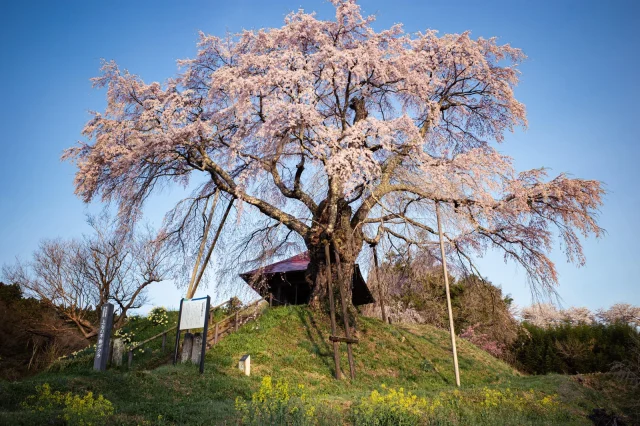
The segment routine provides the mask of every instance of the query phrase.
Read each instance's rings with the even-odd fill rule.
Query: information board
[[[207,297],[197,299],[185,300],[182,303],[182,310],[180,320],[179,329],[182,330],[203,328],[205,324],[207,315]]]
[[[178,358],[178,352],[180,345],[180,336],[182,330],[196,329],[203,328],[203,330],[200,348],[187,346],[182,349],[190,353],[184,353],[185,359],[199,359],[193,356],[193,351],[200,351],[199,361],[200,367],[200,373],[204,373],[204,366],[206,347],[208,332],[209,312],[210,308],[210,296],[196,299],[181,299],[176,336],[173,364],[176,365]]]

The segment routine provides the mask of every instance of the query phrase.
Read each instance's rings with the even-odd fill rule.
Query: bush
[[[149,313],[148,317],[152,324],[156,325],[168,325],[169,321],[167,311],[164,307],[154,307]]]
[[[30,396],[23,402],[22,407],[34,412],[39,412],[50,417],[51,414],[58,412],[57,418],[63,419],[67,424],[83,426],[100,425],[105,424],[114,411],[113,404],[101,395],[94,399],[93,393],[89,392],[82,396],[76,395],[70,392],[62,393],[58,391],[52,392],[49,384],[46,383],[40,386],[36,386],[36,394]]]
[[[361,399],[351,410],[351,420],[354,425],[361,426],[412,425],[456,425],[465,424],[484,425],[507,424],[556,424],[566,419],[566,410],[562,410],[556,396],[533,391],[515,391],[484,388],[463,393],[457,390],[450,392],[442,392],[437,396],[429,399],[415,395],[402,389],[397,390],[383,386],[381,391],[372,391],[370,395]]]
[[[352,419],[354,424],[366,426],[378,426],[411,425],[421,424],[427,415],[431,414],[440,402],[436,400],[432,403],[409,392],[405,393],[402,387],[397,391],[393,388],[388,389],[382,384],[382,394],[374,389],[369,396],[362,399],[352,410]]]
[[[312,425],[317,423],[314,419],[315,407],[309,403],[301,385],[295,388],[290,387],[286,381],[278,380],[274,385],[270,376],[265,376],[262,381],[259,391],[252,395],[251,401],[246,401],[239,396],[235,401],[236,410],[242,415],[242,424],[251,425]]]
[[[567,374],[582,374],[608,371],[615,362],[623,362],[632,354],[633,343],[639,336],[639,332],[627,324],[586,324],[574,325],[566,323],[555,327],[543,328],[525,322],[523,325],[526,332],[522,333],[511,348],[517,367],[527,373],[534,374],[562,373]]]

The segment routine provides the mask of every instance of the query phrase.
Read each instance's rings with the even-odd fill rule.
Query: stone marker
[[[191,356],[193,345],[193,334],[188,332],[184,334],[184,336],[182,348],[181,359],[181,363],[184,363],[191,360]]]
[[[117,338],[113,340],[112,364],[112,365],[117,366],[121,366],[123,362],[124,346],[124,342],[122,338]]]
[[[195,333],[193,336],[192,352],[191,357],[191,362],[195,364],[199,364],[200,363],[202,344],[202,334],[200,333]]]
[[[113,320],[114,304],[108,303],[101,306],[101,315],[98,336],[96,346],[96,352],[94,360],[94,370],[105,371],[107,366],[107,362],[109,358],[110,340]]]
[[[243,356],[240,359],[238,366],[239,370],[243,372],[245,375],[250,376],[250,356],[251,355],[247,354]]]

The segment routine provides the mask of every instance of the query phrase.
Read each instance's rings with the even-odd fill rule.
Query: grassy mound
[[[85,355],[42,374],[17,383],[0,382],[0,424],[39,424],[56,414],[26,410],[21,404],[35,393],[35,386],[48,383],[51,389],[82,395],[90,391],[111,401],[115,411],[108,422],[115,424],[237,424],[237,415],[234,405],[237,396],[248,400],[260,387],[262,378],[284,379],[293,386],[303,385],[308,398],[323,404],[338,412],[347,412],[351,406],[366,398],[383,384],[388,388],[402,388],[421,397],[431,398],[455,391],[448,333],[429,326],[386,325],[375,319],[360,317],[358,321],[359,344],[353,346],[357,372],[356,381],[333,379],[333,352],[328,342],[329,330],[327,318],[304,307],[269,308],[257,321],[248,323],[236,333],[228,336],[207,353],[205,374],[199,375],[195,366],[162,364],[158,368],[158,347],[136,359],[132,370],[122,369],[98,373],[91,371],[91,356]],[[571,377],[558,375],[525,377],[507,365],[465,341],[461,341],[458,348],[463,388],[457,397],[487,402],[483,396],[488,390],[505,393],[523,391],[552,395],[562,404],[564,424],[589,424],[586,415],[595,407],[604,406],[600,393],[581,385]],[[162,331],[138,319],[138,325],[129,325],[139,338]],[[238,359],[245,354],[251,354],[252,377],[243,376],[237,369]],[[344,376],[348,377],[346,345],[341,344],[341,363]],[[536,424],[535,413],[526,413],[517,421],[522,424]],[[467,421],[476,419],[471,405],[464,410],[470,410]],[[169,326],[176,321],[172,315]]]

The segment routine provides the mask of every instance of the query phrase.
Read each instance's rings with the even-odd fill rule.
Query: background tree
[[[380,276],[385,280],[387,311],[393,322],[424,323],[448,330],[448,319],[443,275],[439,261],[430,255],[428,251],[404,250],[400,248],[399,253],[389,254],[379,267]],[[455,328],[463,338],[466,338],[496,356],[507,357],[506,350],[518,336],[520,326],[511,312],[511,298],[503,295],[501,289],[474,275],[459,277],[450,276],[452,305]],[[369,306],[365,308],[365,314],[379,316],[380,312],[374,306]]]
[[[599,320],[607,324],[612,324],[619,323],[631,325],[636,327],[640,327],[640,307],[631,305],[626,303],[619,303],[612,305],[608,310],[598,309],[597,316]]]
[[[438,36],[433,30],[407,35],[399,24],[377,33],[372,27],[373,17],[364,17],[353,0],[334,0],[336,20],[324,21],[302,11],[288,15],[282,28],[248,31],[224,37],[201,35],[197,57],[179,62],[182,72],[165,83],[144,83],[140,77],[121,70],[114,62],[105,62],[94,86],[107,88],[107,106],[104,113],[96,113],[83,130],[88,141],[66,151],[64,158],[77,162],[76,192],[86,203],[97,197],[118,202],[122,224],[135,222],[148,195],[166,182],[185,184],[198,172],[206,179],[193,196],[178,206],[187,213],[201,207],[217,188],[242,202],[240,208],[258,212],[268,219],[264,227],[247,231],[278,247],[290,240],[302,241],[312,256],[307,278],[313,286],[325,263],[323,244],[331,239],[348,271],[365,243],[401,241],[431,249],[435,236],[435,203],[441,204],[451,265],[474,271],[473,256],[495,247],[524,267],[536,289],[551,291],[558,280],[554,263],[547,257],[557,230],[569,261],[585,263],[578,235],[602,234],[595,217],[603,191],[598,181],[567,178],[563,173],[548,181],[543,168],[516,173],[510,158],[500,154],[492,144],[503,140],[506,132],[526,125],[525,110],[512,91],[518,80],[518,65],[525,57],[519,49],[497,43],[496,39],[472,39],[469,33]],[[179,214],[171,214],[166,226],[168,235],[184,224]],[[314,301],[325,286],[314,285]]]
[[[146,290],[149,285],[163,280],[168,273],[167,251],[163,245],[151,238],[149,233],[136,233],[122,234],[106,215],[88,219],[95,233],[80,240],[44,240],[34,253],[31,262],[25,263],[18,260],[14,264],[3,266],[3,275],[8,282],[19,285],[26,296],[34,297],[56,311],[64,318],[75,325],[86,338],[94,337],[98,330],[98,316],[95,310],[106,302],[116,303],[115,325],[119,326],[126,317],[128,311],[139,307],[145,302]]]

